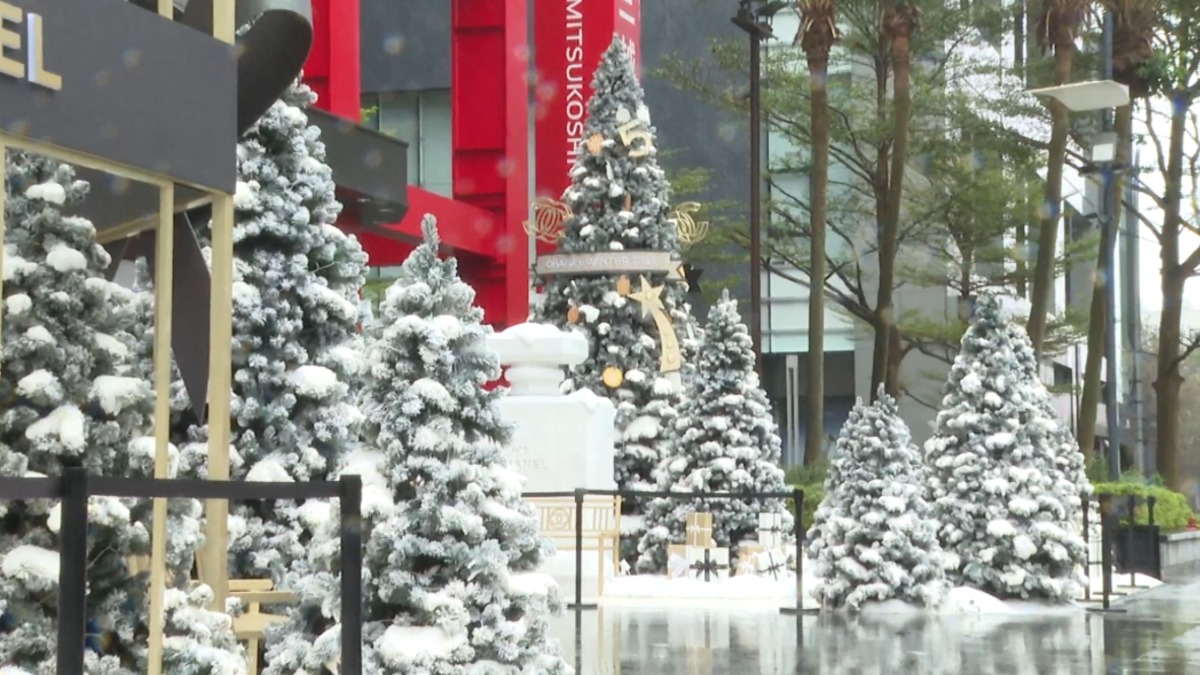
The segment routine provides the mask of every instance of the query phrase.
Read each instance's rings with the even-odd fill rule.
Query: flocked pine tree
[[[356,443],[361,417],[349,388],[362,366],[357,333],[360,305],[356,294],[364,276],[366,259],[358,242],[333,226],[341,209],[317,126],[310,126],[304,109],[315,98],[308,87],[298,82],[243,136],[238,148],[239,179],[235,196],[232,440],[234,448],[232,474],[236,480],[321,480],[327,478]],[[305,543],[327,506],[279,501],[232,505],[230,523],[231,573],[239,576],[270,577],[283,586],[290,566],[305,559]],[[181,448],[191,467],[202,473],[204,428],[192,427],[179,436],[197,443]]]
[[[927,443],[925,450],[935,517],[941,522],[939,537],[944,550],[952,554],[951,580],[967,584],[1001,597],[1043,599],[1067,603],[1077,596],[1084,581],[1085,545],[1080,532],[1081,498],[1090,492],[1078,447],[1052,408],[1048,392],[1038,376],[1034,352],[1023,327],[1015,320],[1022,309],[1018,301],[992,294],[980,296],[975,313],[950,372],[942,409],[937,416],[934,436]]]
[[[521,499],[522,480],[504,457],[511,432],[494,405],[501,392],[483,388],[500,373],[498,360],[484,345],[489,329],[482,324],[482,311],[473,306],[474,291],[459,279],[455,259],[439,260],[436,227],[431,216],[423,224],[425,240],[406,260],[394,285],[389,288],[368,337],[369,372],[362,406],[366,417],[366,448],[348,456],[341,472],[362,475],[366,614],[364,672],[415,675],[518,672],[531,675],[569,672],[548,632],[547,616],[561,605],[553,580],[535,572],[550,548],[538,535],[533,507]],[[312,548],[313,573],[295,589],[316,608],[303,627],[270,647],[269,675],[317,675],[338,658],[337,539],[332,525]]]
[[[574,215],[567,222],[559,250],[566,253],[649,250],[679,253],[676,226],[670,215],[669,188],[653,147],[654,132],[628,47],[615,38],[597,68],[580,152],[563,199]],[[589,390],[612,399],[617,408],[615,472],[618,485],[624,488],[651,488],[654,469],[666,453],[681,388],[660,373],[661,338],[653,322],[644,317],[640,303],[618,293],[618,274],[590,276],[553,276],[545,282],[545,297],[538,310],[537,320],[585,332],[590,344],[589,358],[572,372],[564,386]],[[688,311],[681,284],[668,283],[661,297],[665,310],[675,323],[677,331],[686,333]],[[601,378],[608,368],[617,368],[624,376],[619,386],[607,387]],[[664,285],[665,274],[645,274],[652,286]],[[633,291],[640,290],[639,274],[629,275]],[[634,133],[619,131],[626,124],[636,129]],[[578,319],[574,324],[567,318],[578,313]]]
[[[737,303],[726,291],[719,302],[711,306],[695,369],[704,376],[692,378],[674,428],[679,449],[663,460],[657,473],[657,489],[685,492],[779,492],[785,490],[784,473],[779,467],[781,444],[767,398],[758,381],[751,338],[737,311]],[[686,515],[697,510],[713,513],[715,544],[731,548],[756,534],[759,513],[770,512],[783,514],[785,532],[792,530],[792,517],[781,500],[732,500],[728,499],[685,501],[657,499],[650,504],[646,517],[647,530],[639,545],[639,568],[658,571],[666,566],[668,543],[683,543]]]
[[[864,603],[896,599],[926,607],[937,605],[945,589],[942,553],[937,542],[938,527],[925,496],[924,469],[919,451],[913,444],[909,430],[900,417],[897,404],[881,387],[874,405],[859,401],[840,431],[826,477],[825,496],[815,514],[813,525],[808,535],[810,557],[816,560],[815,576],[820,580],[812,596],[826,607],[859,610]]]
[[[63,216],[59,208],[76,206],[88,187],[66,166],[43,157],[9,153],[8,179],[3,389],[7,406],[0,425],[4,440],[0,455],[0,475],[55,475],[64,466],[81,466],[91,473],[110,475],[153,475],[154,440],[148,436],[153,403],[141,332],[151,323],[152,305],[141,295],[104,280],[103,270],[111,261],[95,241],[93,225],[81,218]],[[87,671],[97,675],[113,675],[145,671],[145,576],[134,576],[128,558],[149,552],[150,503],[94,497],[90,508],[89,609]],[[58,506],[33,502],[16,505],[0,502],[0,515],[6,524],[0,532],[0,660],[14,673],[54,673],[53,595],[56,591]],[[172,614],[164,653],[172,672],[205,675],[244,673],[244,661],[226,615],[197,608]],[[173,515],[169,528],[168,559],[177,562],[194,546],[199,529],[197,504],[189,500],[172,500]],[[203,621],[204,631],[188,630],[188,625]],[[232,671],[208,666],[233,663]]]

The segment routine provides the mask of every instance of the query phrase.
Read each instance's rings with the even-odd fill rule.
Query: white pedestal
[[[577,488],[614,489],[614,441],[615,409],[611,403],[588,392],[578,392],[569,396],[509,396],[499,402],[500,411],[516,425],[511,448],[513,466],[526,477],[525,492],[571,491]]]

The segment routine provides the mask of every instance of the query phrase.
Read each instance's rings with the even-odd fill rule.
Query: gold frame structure
[[[175,196],[176,179],[166,174],[152,173],[59,146],[34,141],[0,130],[0,156],[6,160],[9,149],[44,155],[71,164],[159,187],[158,223],[148,223],[143,229],[156,227],[154,382],[156,396],[154,422],[155,450],[155,478],[167,478],[169,462],[170,388],[172,373],[171,333]],[[231,365],[233,246],[233,195],[189,185],[205,193],[212,206],[210,339],[208,405],[209,434],[207,467],[209,480],[229,480]],[[153,506],[150,594],[148,675],[162,675],[163,650],[167,499],[154,499]],[[214,574],[204,581],[213,588],[213,610],[224,612],[228,589],[227,541],[228,535],[228,504],[223,500],[209,500],[206,504],[205,546],[201,552]],[[213,37],[230,45],[235,41],[235,0],[213,0]],[[4,254],[6,190],[0,190],[0,269]],[[173,0],[157,0],[157,12],[173,21]],[[0,295],[4,281],[0,275]],[[136,232],[124,231],[126,237]]]

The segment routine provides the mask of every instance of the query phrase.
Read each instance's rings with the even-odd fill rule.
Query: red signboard
[[[583,134],[593,75],[603,53],[610,45],[614,35],[619,35],[637,56],[640,52],[640,0],[538,0],[535,16],[534,38],[537,79],[536,118],[536,191],[538,196],[559,199],[570,182],[569,173],[578,152],[578,143]],[[539,242],[539,251],[549,247]]]

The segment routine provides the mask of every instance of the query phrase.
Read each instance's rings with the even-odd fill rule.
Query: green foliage
[[[822,462],[809,466],[799,465],[788,468],[785,479],[787,484],[804,492],[804,498],[803,509],[800,515],[803,531],[808,532],[811,528],[816,510],[825,496],[825,480],[828,470],[828,462]],[[796,516],[796,511],[794,502],[789,502],[789,510]]]
[[[1135,523],[1140,524],[1148,524],[1148,506],[1145,499],[1152,496],[1156,500],[1154,512],[1156,524],[1164,531],[1173,531],[1185,529],[1189,521],[1194,515],[1185,496],[1160,485],[1153,485],[1136,482],[1128,482],[1124,481],[1115,483],[1098,483],[1093,486],[1097,495],[1114,495],[1117,499],[1117,508],[1125,508],[1123,497],[1132,496],[1140,498],[1135,509]],[[1125,518],[1121,521],[1126,524],[1129,520]]]

